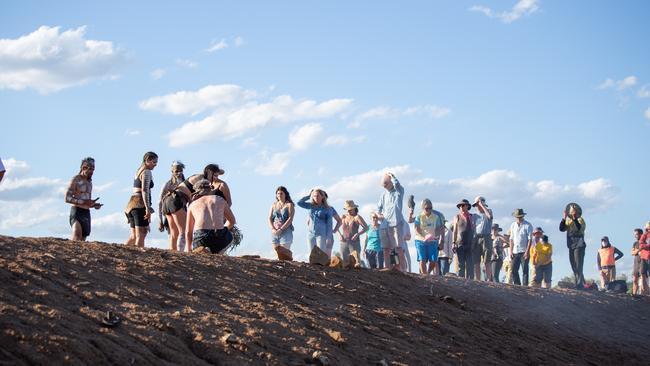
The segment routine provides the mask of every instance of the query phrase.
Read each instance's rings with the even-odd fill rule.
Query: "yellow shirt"
[[[540,241],[534,246],[533,263],[535,265],[544,265],[548,264],[552,262],[551,258],[552,254],[552,243],[544,243]]]

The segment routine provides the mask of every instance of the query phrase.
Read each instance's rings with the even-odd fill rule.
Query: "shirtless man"
[[[189,206],[187,216],[186,237],[188,252],[196,249],[198,251],[208,251],[214,254],[223,252],[233,239],[230,229],[235,225],[235,218],[226,200],[212,192],[211,182],[206,179],[202,179],[193,184],[194,196],[194,200]]]
[[[95,162],[93,158],[87,156],[81,163],[80,172],[75,176],[71,180],[65,195],[65,202],[72,205],[69,218],[70,224],[72,228],[72,233],[71,240],[80,241],[85,241],[91,230],[91,225],[90,208],[100,209],[102,205],[96,201],[100,198],[91,199],[92,187],[92,177],[95,167]]]

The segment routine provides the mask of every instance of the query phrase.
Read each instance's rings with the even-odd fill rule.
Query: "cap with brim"
[[[515,209],[515,210],[512,214],[512,216],[516,217],[516,218],[520,217],[524,217],[526,214],[523,209],[517,208],[519,209]]]
[[[489,207],[488,206],[485,201],[485,198],[481,196],[477,196],[474,200],[474,203],[471,205],[474,207],[478,206],[479,201],[482,202],[485,207]]]
[[[537,227],[533,230],[533,234],[538,233],[544,233],[543,229],[541,227]]]
[[[457,205],[456,204],[457,208],[459,208],[464,205],[466,205],[471,208],[471,204],[470,203],[467,199],[465,199],[461,200]]]
[[[503,231],[502,227],[501,229],[500,226],[497,224],[493,224],[492,226],[492,230],[497,230],[499,232]]]

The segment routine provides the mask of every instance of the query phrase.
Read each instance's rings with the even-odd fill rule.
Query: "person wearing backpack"
[[[611,245],[608,237],[604,236],[601,240],[601,247],[598,251],[597,258],[597,263],[601,279],[601,291],[605,290],[610,282],[616,280],[616,273],[615,262],[623,257],[623,253],[618,249]]]

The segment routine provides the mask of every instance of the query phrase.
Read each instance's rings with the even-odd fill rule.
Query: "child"
[[[541,241],[536,243],[534,252],[533,253],[533,264],[535,268],[535,275],[532,286],[539,287],[543,279],[544,284],[543,288],[550,288],[552,279],[552,244],[548,242],[548,235],[543,235]]]
[[[598,251],[597,258],[597,263],[601,279],[601,291],[607,290],[607,285],[616,278],[616,274],[615,261],[619,260],[624,255],[621,251],[611,245],[607,236],[601,238],[601,247]]]

